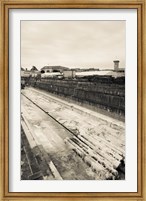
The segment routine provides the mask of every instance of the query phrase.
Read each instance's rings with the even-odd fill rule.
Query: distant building
[[[36,77],[39,73],[40,75],[40,73],[36,67],[34,66],[32,66],[31,70],[28,70],[26,67],[25,69],[21,67],[21,77],[25,78],[34,77]]]
[[[61,72],[61,73],[66,70],[69,70],[69,68],[61,66],[43,66],[45,67],[41,68],[41,73],[51,73],[55,72],[53,73],[57,72]]]
[[[101,76],[105,77],[103,76],[110,77],[115,77],[113,78],[121,77],[125,77],[125,72],[117,71],[104,71],[100,70],[102,71],[90,71],[86,72],[88,71],[84,72],[76,72],[76,77],[80,77],[93,76],[98,76],[103,77]]]
[[[21,77],[26,77],[26,78],[31,76],[31,71],[27,70],[21,70]]]
[[[119,67],[119,62],[121,61],[117,60],[112,61],[114,62],[114,70],[117,71],[118,71]]]
[[[34,71],[32,72],[37,71],[39,70],[34,66],[33,65],[30,71]]]
[[[64,78],[75,78],[76,72],[75,70],[64,70],[63,74],[64,76]]]
[[[117,60],[112,61],[114,62],[114,71],[121,72],[125,72],[125,68],[119,68],[119,64],[120,62],[121,61]]]

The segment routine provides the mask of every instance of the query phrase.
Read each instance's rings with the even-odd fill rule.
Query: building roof
[[[55,69],[53,70],[57,69],[64,70],[68,70],[69,68],[61,66],[43,66],[45,67],[41,68],[41,70],[50,69]]]
[[[82,72],[76,72],[76,75],[81,76],[89,76],[96,75],[103,76],[107,75],[107,73],[111,72],[109,71],[84,71]]]
[[[33,65],[30,71],[38,71],[38,69],[34,66]]]
[[[125,73],[123,72],[107,71],[101,71],[103,70],[99,71],[90,71],[80,72],[76,72],[76,75],[79,76],[95,76],[93,75],[102,76],[111,76],[116,78],[117,77],[124,77],[125,75]]]

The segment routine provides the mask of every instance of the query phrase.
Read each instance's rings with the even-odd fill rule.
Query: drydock
[[[31,86],[27,87],[21,91],[21,125],[22,129],[21,136],[22,134],[21,147],[21,164],[22,166],[21,179],[27,180],[32,179],[65,180],[94,180],[117,179],[125,179],[125,125],[122,114],[122,106],[117,109],[114,106],[114,115],[108,115],[110,107],[101,108],[106,111],[102,113],[95,110],[96,104],[84,104],[78,99],[78,103],[74,100],[68,97],[63,96],[59,97],[57,93],[53,94],[47,91],[41,90],[38,88],[43,88],[41,83],[31,81]],[[121,90],[117,91],[113,90],[118,101],[122,99]],[[111,90],[107,90],[107,93],[112,97]],[[44,83],[50,86],[49,82],[44,81]],[[80,93],[83,97],[83,94],[80,87]],[[101,91],[99,96],[102,97]],[[95,94],[95,86],[93,89]],[[86,84],[86,91],[88,86]],[[91,107],[86,107],[88,105]]]

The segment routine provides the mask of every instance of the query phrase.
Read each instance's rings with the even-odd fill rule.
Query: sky
[[[120,68],[125,68],[126,40],[126,25],[125,21],[21,21],[21,67],[30,69],[32,66],[36,66],[39,69],[46,65],[58,65],[67,67],[72,68],[98,68],[102,69],[108,68],[112,69],[114,65],[113,60],[120,60]]]

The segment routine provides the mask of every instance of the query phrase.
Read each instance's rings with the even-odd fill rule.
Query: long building
[[[41,68],[41,72],[44,73],[48,73],[57,72],[61,72],[61,74],[64,70],[68,70],[69,68],[61,66],[43,66],[45,67]]]

